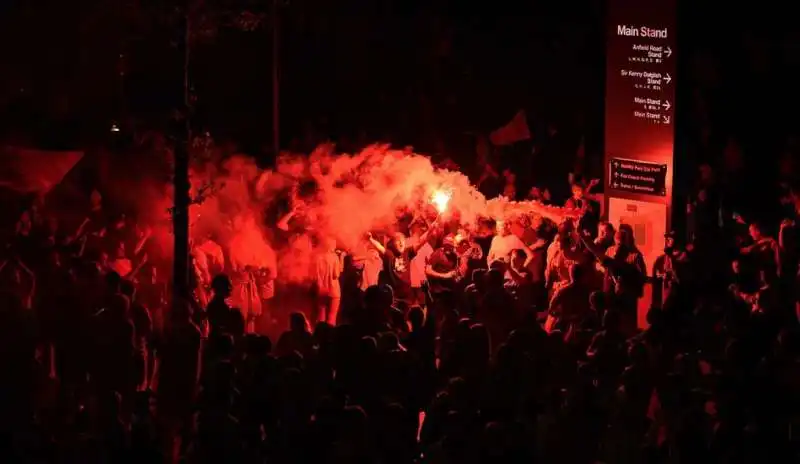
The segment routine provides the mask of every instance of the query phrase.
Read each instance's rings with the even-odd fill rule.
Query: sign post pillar
[[[610,0],[607,15],[605,134],[605,210],[610,221],[615,224],[626,223],[632,226],[637,244],[643,254],[650,274],[654,262],[664,249],[664,234],[669,231],[673,192],[674,150],[674,128],[676,73],[676,0],[656,0],[645,2],[638,0]],[[650,305],[649,290],[640,307],[640,327],[642,324],[642,315]]]

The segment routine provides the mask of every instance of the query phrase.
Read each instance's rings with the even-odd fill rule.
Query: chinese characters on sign
[[[667,164],[658,164],[624,159],[612,158],[610,162],[609,171],[609,184],[613,189],[635,193],[664,196],[666,195],[666,188]]]

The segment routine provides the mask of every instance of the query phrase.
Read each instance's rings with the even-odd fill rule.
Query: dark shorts
[[[411,305],[420,305],[420,306],[425,304],[425,295],[423,290],[419,287],[413,287],[411,290],[411,294],[408,302]]]
[[[413,300],[413,290],[411,287],[407,287],[395,288],[393,285],[392,288],[394,299],[396,301],[401,301],[410,304]]]

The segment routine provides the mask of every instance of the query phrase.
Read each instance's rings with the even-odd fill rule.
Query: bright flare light
[[[446,191],[440,190],[436,190],[431,197],[431,201],[437,210],[440,214],[444,213],[451,198],[451,193]]]

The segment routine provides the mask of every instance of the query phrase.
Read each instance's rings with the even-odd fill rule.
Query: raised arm
[[[143,236],[138,241],[134,250],[134,255],[138,255],[142,250],[147,242],[150,238],[152,234],[152,230],[148,227],[147,229]]]
[[[781,247],[777,241],[771,239],[771,244],[772,252],[774,253],[774,257],[776,265],[776,270],[779,276],[781,275],[782,258]]]
[[[518,284],[523,284],[527,282],[527,276],[521,273],[516,271],[512,266],[507,266],[507,270],[513,281]]]
[[[546,262],[545,267],[545,284],[548,288],[552,283],[554,275],[557,273],[557,265],[556,261],[557,253],[557,244],[554,242],[550,244],[547,250]]]
[[[29,277],[30,281],[30,286],[26,300],[27,307],[31,308],[33,305],[34,296],[36,291],[36,277],[35,273],[24,264],[19,258],[15,258],[16,263],[23,272]]]
[[[585,196],[590,200],[597,202],[598,204],[602,203],[602,194],[592,191],[601,183],[600,179],[591,179],[586,187]]]
[[[634,263],[635,267],[640,274],[644,276],[647,276],[647,270],[645,261],[643,256],[642,253],[638,252],[637,251]]]
[[[793,225],[791,221],[785,218],[781,223],[778,235],[778,245],[781,249],[785,249],[787,245],[786,240],[787,229],[791,228]]]
[[[526,259],[522,266],[526,269],[533,260],[534,256],[533,249],[526,244],[520,238],[519,243],[519,244],[526,255]]]
[[[562,295],[562,291],[558,289],[554,294],[549,303],[548,312],[551,313],[557,310],[562,303],[563,296]]]
[[[148,261],[148,256],[146,252],[142,257],[139,262],[136,266],[127,276],[123,276],[130,280],[134,279],[135,277],[142,268]]]
[[[78,252],[78,256],[81,257],[84,255],[87,243],[88,238],[86,236],[82,236],[84,237],[81,237],[81,244],[80,248]]]
[[[88,218],[85,218],[84,220],[75,232],[74,237],[81,237],[83,234],[85,227],[92,221]]]
[[[430,288],[428,282],[424,281],[421,287],[425,300],[426,311],[424,327],[432,334],[435,334],[436,320],[436,315],[434,312],[434,301],[432,296],[430,292]]]
[[[553,282],[556,271],[554,266],[549,262],[547,262],[545,268],[545,288],[549,289]]]
[[[373,247],[383,256],[386,252],[386,248],[380,242],[375,239],[371,233],[369,233],[367,237],[368,240]]]
[[[289,223],[293,217],[294,218],[296,214],[296,210],[292,209],[279,220],[276,225],[279,230],[285,231],[289,231]]]
[[[412,245],[413,252],[416,252],[427,242],[430,235],[434,228],[438,223],[438,218],[432,222],[425,231]]]
[[[539,238],[531,245],[530,246],[531,250],[535,251],[539,250],[548,246],[548,242],[543,239]]]
[[[487,254],[487,266],[491,266],[492,262],[496,261],[498,257],[497,254],[498,240],[498,236],[494,236],[492,239],[489,250]]]

